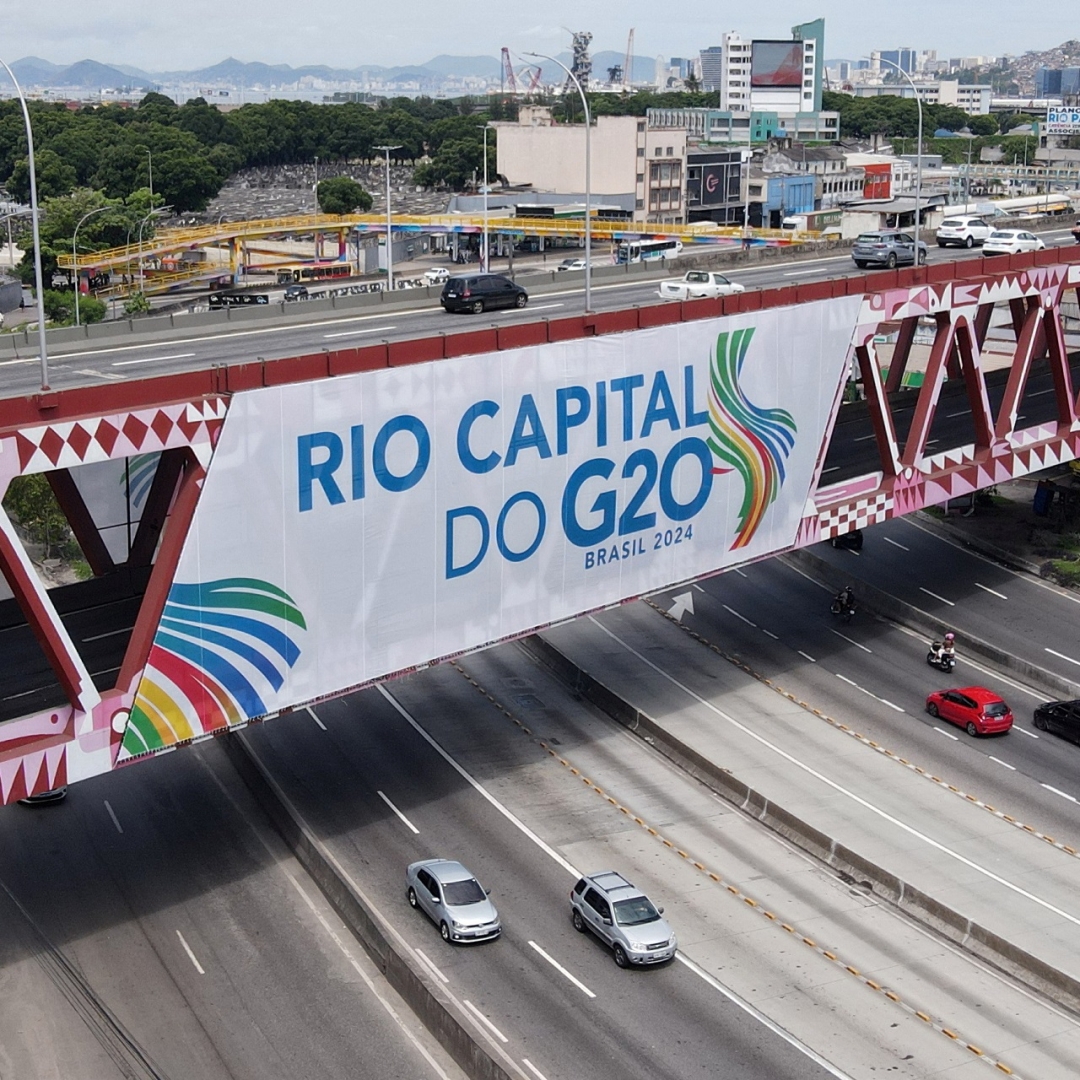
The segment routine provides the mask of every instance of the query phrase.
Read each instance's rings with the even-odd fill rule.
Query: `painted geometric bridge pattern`
[[[1080,457],[1080,404],[1070,367],[1064,311],[1076,312],[1080,265],[1061,252],[1050,252],[948,264],[751,293],[728,298],[571,317],[235,366],[163,378],[0,401],[0,489],[7,492],[17,477],[44,476],[80,550],[89,580],[53,588],[41,568],[49,563],[9,516],[10,498],[0,512],[0,565],[8,588],[0,608],[0,647],[9,639],[23,641],[24,653],[0,657],[9,676],[0,726],[0,803],[76,781],[285,711],[271,706],[319,618],[276,583],[236,575],[191,584],[175,578],[230,409],[245,391],[411,367],[551,343],[573,342],[711,319],[787,309],[833,298],[861,299],[838,384],[824,394],[828,419],[792,547],[804,546]],[[77,643],[72,621],[118,598],[128,616]],[[1025,413],[1025,390],[1037,378],[1047,399],[1033,423]],[[114,635],[117,643],[108,660],[89,662],[85,642]],[[31,651],[42,677],[25,686],[12,673]],[[776,438],[790,439],[790,416],[774,408]],[[942,401],[947,398],[952,418],[963,412],[962,428],[943,428]],[[711,419],[713,433],[727,430],[721,410]],[[750,509],[767,518],[770,495]],[[782,468],[762,480],[775,487],[783,482]],[[19,698],[38,704],[20,716]],[[732,380],[743,356],[732,353]],[[35,681],[52,684],[44,700]],[[737,468],[743,458],[723,448]]]

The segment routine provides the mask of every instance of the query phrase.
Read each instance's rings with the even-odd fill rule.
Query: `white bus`
[[[635,263],[643,261],[664,260],[676,258],[681,254],[683,247],[682,242],[678,240],[636,240],[621,242],[616,249],[615,260],[616,264]]]

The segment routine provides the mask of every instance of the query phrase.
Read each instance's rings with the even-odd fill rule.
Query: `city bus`
[[[356,275],[355,269],[348,263],[339,261],[330,263],[309,263],[277,267],[277,284],[287,284],[327,280],[346,279]]]
[[[678,240],[635,240],[620,242],[616,248],[615,259],[616,264],[636,263],[644,261],[663,260],[676,258],[681,254],[683,247],[682,242]]]
[[[271,302],[269,295],[265,293],[258,293],[247,291],[232,292],[222,291],[214,291],[209,294],[209,309],[218,310],[229,307],[253,305],[267,305]]]

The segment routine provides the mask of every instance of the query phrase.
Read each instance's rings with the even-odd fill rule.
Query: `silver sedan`
[[[501,930],[499,915],[486,890],[460,862],[441,859],[429,859],[412,863],[407,868],[407,898],[410,905],[423,911],[438,926],[443,940],[449,943],[459,943],[487,940],[500,936]]]

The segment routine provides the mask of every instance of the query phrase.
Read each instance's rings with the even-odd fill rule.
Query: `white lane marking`
[[[977,587],[1003,600],[1007,600],[1009,598],[998,591],[988,587],[976,581],[975,583]]]
[[[868,690],[852,680],[839,673],[834,673],[836,677],[863,693],[877,701],[899,712],[904,713],[904,709],[887,700],[882,698]]]
[[[427,733],[381,684],[376,687],[395,709],[442,758],[499,812],[544,852],[577,879],[581,876],[580,872],[547,844],[488,792]],[[840,1080],[854,1080],[847,1074],[842,1072],[800,1041],[726,987],[681,953],[677,953],[676,958],[711,986],[812,1060]],[[356,887],[344,868],[335,862],[335,868],[352,886]]]
[[[830,627],[830,631],[839,637],[867,653],[872,655],[872,650],[858,642],[857,642],[836,630]]]
[[[529,939],[528,944],[533,949],[566,978],[589,998],[595,998],[596,994],[593,992],[583,983],[535,942]]]
[[[470,1012],[475,1016],[477,1020],[488,1028],[499,1040],[505,1044],[509,1041],[503,1033],[467,999],[462,999],[463,1003]]]
[[[1035,739],[1041,738],[1038,734],[1029,731],[1023,728],[1015,726],[1011,730],[1020,732],[1020,733]],[[1043,697],[1046,695],[1033,695],[1032,696]]]
[[[988,755],[990,760],[1012,771],[1016,771],[1016,767],[992,755]]]
[[[807,660],[812,663],[816,663],[817,661],[806,653],[801,650],[798,650],[799,654]]]
[[[1009,890],[1079,927],[1080,919],[986,868],[892,815],[808,765],[762,736],[689,688],[620,638],[590,614],[589,620],[644,664],[701,705],[753,740],[805,773],[911,836]]]
[[[737,618],[753,628],[758,628],[756,624],[728,605],[723,604],[724,609]]]
[[[113,362],[111,366],[115,367],[158,362],[163,362],[191,358],[197,354],[191,351],[190,353],[175,354],[166,356],[145,357],[129,360],[119,361]]]
[[[950,606],[956,606],[955,603],[925,588],[920,586],[920,590],[937,600]]]
[[[39,362],[39,357],[32,357],[30,358],[23,358],[5,361],[0,362],[0,367],[15,366]]]
[[[114,636],[132,631],[135,627],[131,626],[100,634],[87,637],[81,639],[83,643],[87,643],[108,638]]]
[[[911,549],[886,536],[883,536],[882,539],[886,542],[891,544],[897,547],[906,552],[909,552]]]
[[[1050,785],[1043,783],[1040,785],[1045,789],[1066,799],[1074,803],[1078,802],[1077,798]]]
[[[451,1080],[448,1075],[381,992],[379,988],[351,952],[348,945],[331,925],[293,874],[282,864],[279,851],[272,847],[261,833],[252,827],[252,833],[270,857],[272,865],[278,868],[302,899],[316,920],[359,976],[369,990],[441,1080]],[[242,820],[246,820],[245,812],[236,802],[232,794],[213,770],[203,762],[203,766],[212,780]],[[362,897],[363,893],[331,855],[334,868]],[[410,948],[401,936],[395,933],[403,951]],[[300,818],[290,803],[289,808],[291,816]],[[175,746],[169,748],[169,752],[175,751]]]
[[[959,741],[957,736],[947,731],[936,726],[934,726],[934,730],[948,738],[954,741]]]
[[[395,325],[366,328],[340,332],[323,334],[323,339],[332,339],[363,335],[391,331],[396,329]]]
[[[311,707],[309,706],[305,709],[320,729],[327,731],[326,727]]]
[[[840,467],[835,465],[834,467],[830,467],[822,470],[822,475],[824,475],[835,471],[839,471]]]
[[[734,568],[734,572],[743,578],[747,578],[747,576],[744,572],[737,568]]]
[[[103,371],[92,369],[73,369],[74,374],[97,378],[109,381],[124,380],[124,375],[118,373]]]
[[[838,1080],[852,1080],[852,1077],[824,1058],[810,1047],[782,1027],[732,990],[721,983],[704,969],[679,951],[674,958],[758,1022],[816,1063],[823,1069]]]
[[[779,636],[766,629],[760,628],[762,632],[774,640],[779,640]]]
[[[468,783],[500,813],[570,874],[576,878],[581,876],[577,869],[504,806],[459,764],[411,715],[380,683],[376,688],[391,705],[436,752]]]
[[[119,833],[123,834],[123,829],[109,801],[104,799],[104,805],[114,825]]]
[[[1080,661],[1061,653],[1047,647],[1046,646],[1045,651],[1059,658],[1067,661],[1075,665],[1080,666]]]
[[[540,1080],[548,1080],[527,1058],[523,1058],[522,1063]]]
[[[419,830],[394,804],[381,790],[377,790],[377,794],[407,828],[415,835],[419,835]]]
[[[201,965],[179,929],[176,932],[184,950],[199,974],[204,976],[205,972]]]
[[[449,984],[449,979],[421,949],[417,948],[414,951],[421,961],[435,976],[445,984]]]
[[[876,438],[876,434],[872,434],[856,438],[851,441],[858,442],[871,440]]]
[[[951,413],[946,414],[946,418],[953,418],[966,415],[970,415],[970,409],[966,409]]]
[[[703,594],[707,592],[699,585],[693,582],[692,587]]]
[[[564,307],[565,303],[536,304],[528,306],[528,311],[544,310]],[[526,309],[518,309],[507,309],[501,313],[505,315],[512,315],[524,312]]]

